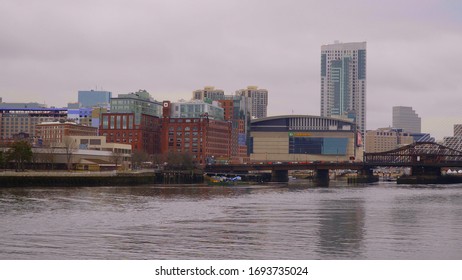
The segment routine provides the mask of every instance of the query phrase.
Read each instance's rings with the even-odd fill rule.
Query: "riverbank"
[[[69,186],[130,186],[152,184],[192,184],[201,183],[204,181],[202,173],[198,173],[181,171],[156,171],[126,172],[56,172],[39,172],[35,171],[19,172],[5,171],[0,173],[0,187],[13,187],[54,186],[58,187]]]
[[[443,176],[407,176],[399,177],[397,180],[397,184],[453,184],[462,183],[462,176],[457,176],[445,175]]]

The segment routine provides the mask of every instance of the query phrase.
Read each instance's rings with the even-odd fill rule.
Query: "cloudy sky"
[[[0,95],[4,102],[18,102],[33,101],[60,107],[77,100],[77,90],[96,89],[111,90],[114,95],[146,89],[158,100],[189,99],[193,90],[211,86],[223,89],[228,94],[252,84],[269,90],[269,115],[294,114],[320,115],[320,46],[337,40],[344,42],[367,42],[367,83],[368,130],[391,125],[392,106],[412,106],[422,118],[423,129],[438,138],[452,135],[453,123],[462,123],[462,1],[458,0],[350,0],[193,0],[81,0],[77,1],[57,0],[0,0]]]

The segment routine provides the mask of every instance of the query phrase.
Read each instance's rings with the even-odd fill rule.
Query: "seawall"
[[[458,176],[451,176],[445,175],[447,176],[404,176],[397,179],[397,184],[451,184],[462,183],[462,177]]]
[[[65,173],[61,175],[51,174],[40,174],[20,173],[13,175],[4,175],[0,176],[0,187],[32,187],[37,186],[44,187],[83,186],[130,186],[152,184],[187,184],[200,183],[204,182],[202,174],[196,174],[188,172],[147,172],[145,173],[97,174],[91,174],[71,173]]]

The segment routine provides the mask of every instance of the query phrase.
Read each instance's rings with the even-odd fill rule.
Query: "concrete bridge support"
[[[289,180],[288,174],[288,170],[273,170],[271,176],[271,181],[274,182],[288,182]]]
[[[323,182],[328,182],[329,180],[329,169],[317,169],[316,172],[316,181]]]
[[[422,166],[413,166],[411,172],[412,172],[412,176],[441,176],[441,169],[440,167]]]
[[[373,177],[373,169],[369,168],[363,168],[365,169],[361,169],[359,173],[361,176],[372,177]]]
[[[355,177],[349,177],[348,179],[348,183],[354,184],[361,183],[370,183],[379,181],[379,177],[378,176],[374,176],[373,171],[373,169],[368,167],[364,167],[363,169],[359,170],[358,175]]]

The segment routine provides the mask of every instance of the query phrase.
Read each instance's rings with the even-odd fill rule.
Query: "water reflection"
[[[291,184],[222,187],[201,185],[191,186],[88,187],[80,188],[28,188],[0,189],[0,214],[2,243],[0,247],[0,259],[378,259],[462,259],[462,185],[449,188],[413,188],[379,184],[356,187],[335,183],[328,188],[321,188],[306,182]]]
[[[334,259],[341,258],[345,259],[358,258],[363,258],[362,251],[362,246],[364,235],[365,219],[364,221],[365,214],[364,201],[360,199],[332,200],[322,200],[319,209],[319,229],[318,233],[319,239],[317,251],[322,259]]]

